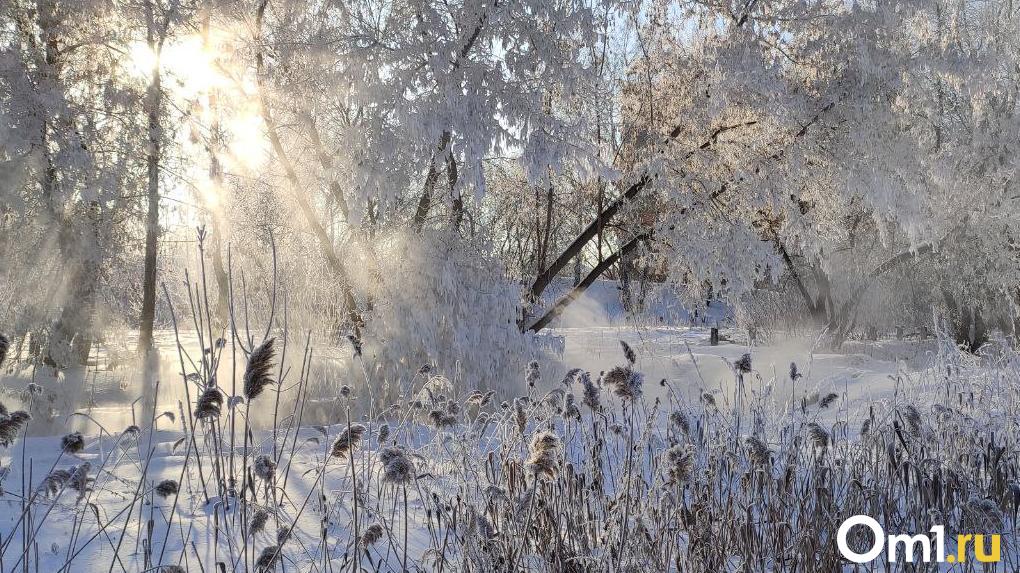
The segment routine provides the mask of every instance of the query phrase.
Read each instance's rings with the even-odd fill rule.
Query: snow
[[[353,509],[347,460],[327,457],[328,447],[347,424],[342,422],[319,426],[305,420],[297,434],[277,435],[281,453],[296,444],[294,456],[283,456],[278,475],[288,475],[278,494],[289,502],[278,516],[246,546],[238,542],[245,537],[236,501],[219,499],[212,483],[203,492],[193,463],[181,474],[191,445],[184,440],[180,420],[161,415],[156,421],[158,431],[149,433],[144,422],[139,434],[123,433],[130,419],[123,406],[106,405],[89,411],[109,432],[97,432],[95,425],[83,420],[65,422],[86,432],[86,446],[80,454],[61,453],[60,436],[31,436],[6,449],[2,464],[7,472],[0,501],[0,537],[12,540],[3,553],[4,570],[10,570],[21,555],[23,499],[32,498],[30,523],[35,525],[39,570],[92,571],[106,569],[113,562],[116,570],[141,571],[159,564],[181,564],[194,570],[200,560],[208,572],[214,562],[227,560],[226,570],[242,570],[251,553],[273,543],[278,528],[293,525],[293,536],[283,553],[286,567],[308,568],[328,557],[339,563],[350,557],[353,532],[346,530]],[[812,351],[810,339],[756,348],[729,342],[710,347],[706,328],[678,326],[647,328],[624,326],[590,326],[554,329],[553,334],[563,337],[562,368],[581,366],[595,373],[621,363],[620,340],[628,342],[638,354],[637,368],[646,375],[645,401],[668,400],[666,387],[656,383],[661,378],[691,404],[704,392],[712,393],[724,405],[733,394],[733,363],[750,351],[756,373],[747,381],[750,393],[768,394],[777,411],[788,417],[803,399],[835,391],[847,397],[830,415],[859,421],[869,404],[887,402],[904,389],[922,390],[921,373],[934,349],[930,341],[886,341],[857,345],[847,355]],[[425,567],[434,532],[425,526],[428,492],[455,493],[466,469],[454,461],[461,455],[483,457],[486,449],[498,452],[501,435],[491,433],[475,443],[469,437],[480,429],[474,425],[467,434],[412,424],[399,427],[408,442],[415,445],[413,458],[419,474],[427,474],[409,495],[410,567]],[[400,499],[393,486],[380,484],[377,459],[379,419],[371,419],[363,448],[356,449],[358,465],[372,470],[358,474],[368,481],[368,498],[381,500],[373,516],[396,540],[372,548],[373,562],[384,570],[398,570],[401,554]],[[68,468],[88,462],[91,466],[90,476],[96,478],[82,500],[68,487],[53,499],[33,493],[52,468]],[[256,431],[248,455],[274,454],[272,431]],[[179,498],[153,496],[153,485],[165,479],[179,480],[184,475]],[[548,363],[538,396],[559,383],[555,364]],[[805,376],[794,384],[788,375],[793,361]],[[177,405],[162,401],[157,411],[177,411]],[[5,388],[15,388],[25,380],[4,378]],[[257,504],[271,504],[260,489]],[[240,464],[243,451],[238,446],[234,462]],[[333,401],[332,417],[343,416]],[[146,543],[154,549],[146,563]],[[723,334],[736,338],[740,334],[726,329]],[[325,539],[320,537],[320,523],[325,525]],[[131,504],[136,495],[145,502]],[[146,451],[154,451],[148,465]],[[294,460],[286,471],[286,459]]]
[[[707,301],[696,309],[692,308],[678,297],[675,290],[669,285],[648,285],[649,292],[640,308],[628,313],[622,301],[622,293],[619,281],[604,279],[596,281],[569,305],[562,315],[552,323],[561,328],[624,326],[638,324],[652,327],[667,326],[723,326],[733,324],[732,309],[722,301],[717,300]],[[572,288],[572,282],[561,278],[554,280],[544,295],[545,307],[549,306]]]

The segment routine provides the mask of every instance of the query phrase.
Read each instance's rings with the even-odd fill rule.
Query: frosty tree
[[[3,213],[4,251],[4,323],[58,367],[82,362],[106,323],[138,326],[142,349],[167,322],[160,285],[182,304],[180,265],[201,232],[217,329],[237,323],[227,298],[233,285],[247,296],[249,313],[269,313],[273,298],[255,294],[254,284],[286,296],[291,314],[340,345],[349,335],[378,351],[415,328],[394,319],[413,299],[423,311],[414,324],[432,340],[454,341],[485,315],[481,338],[519,343],[556,322],[583,292],[603,279],[619,282],[623,307],[636,314],[650,284],[670,285],[695,302],[710,293],[740,307],[765,295],[784,300],[781,312],[827,331],[836,344],[880,321],[927,322],[933,304],[973,346],[976,324],[1009,329],[1017,304],[1015,151],[1015,19],[1006,5],[994,2],[845,3],[835,2],[358,2],[311,4],[284,0],[111,2],[84,5],[14,1],[3,8]],[[413,361],[436,361],[446,346],[414,336],[392,346]],[[471,279],[480,271],[497,286],[480,298]],[[880,316],[872,299],[904,309],[901,317]],[[442,268],[446,280],[424,280],[423,271]],[[908,296],[922,282],[939,295]]]

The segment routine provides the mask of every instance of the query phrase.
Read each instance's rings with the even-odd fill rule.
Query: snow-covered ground
[[[118,380],[116,372],[92,373],[92,403],[79,410],[89,417],[60,414],[47,426],[38,419],[28,423],[29,435],[3,450],[4,494],[0,501],[0,562],[4,571],[20,571],[27,556],[38,571],[150,571],[161,565],[178,564],[188,571],[251,570],[261,550],[277,544],[277,533],[293,527],[281,553],[285,570],[343,571],[355,556],[354,513],[360,510],[359,535],[372,522],[383,527],[382,539],[359,556],[367,570],[399,570],[405,554],[410,570],[436,570],[445,558],[447,570],[458,570],[474,549],[463,538],[463,527],[443,519],[463,514],[450,505],[483,502],[496,486],[495,468],[528,456],[527,439],[543,425],[564,432],[563,440],[571,444],[572,423],[562,412],[563,391],[575,392],[580,405],[583,388],[576,382],[565,388],[560,384],[565,369],[578,367],[597,375],[623,363],[620,341],[626,341],[637,354],[636,369],[644,373],[642,412],[651,411],[656,400],[663,404],[658,421],[674,410],[693,412],[709,393],[721,411],[731,411],[738,396],[734,364],[749,352],[753,371],[743,377],[743,396],[772,413],[772,424],[791,422],[829,393],[839,395],[836,403],[812,416],[811,421],[843,421],[853,435],[874,405],[889,404],[899,395],[922,396],[936,389],[938,376],[926,369],[939,350],[932,340],[851,343],[839,354],[819,351],[809,339],[753,348],[732,340],[711,347],[707,327],[679,326],[644,328],[619,325],[559,328],[549,334],[563,338],[562,360],[540,364],[542,379],[529,393],[527,431],[517,436],[514,396],[502,391],[484,408],[438,379],[416,381],[414,399],[427,401],[373,415],[353,414],[367,429],[354,459],[360,507],[355,508],[349,458],[329,456],[331,446],[347,427],[344,401],[330,400],[325,421],[286,406],[276,431],[258,430],[245,450],[242,417],[235,419],[235,449],[229,452],[227,405],[215,427],[200,423],[196,441],[190,441],[177,399],[182,398],[173,367],[165,358],[155,433],[150,431],[139,404],[125,406],[135,385]],[[418,476],[407,488],[408,550],[404,545],[404,489],[382,479],[386,465],[379,457],[381,424],[388,423],[386,443],[396,442],[405,448]],[[241,476],[246,454],[249,466],[262,454],[277,463],[272,482],[256,477],[246,494],[250,510],[246,516],[233,496],[221,497],[216,476],[230,472]],[[3,379],[9,410],[19,409],[28,379],[24,370]],[[455,397],[459,406],[448,408],[457,421],[436,423],[429,404],[450,404],[444,396]],[[247,533],[254,508],[278,508],[260,532]],[[63,451],[60,436],[76,428],[85,434],[81,451]],[[648,448],[661,447],[671,430],[649,429]],[[273,407],[272,391],[250,405],[263,415]],[[176,483],[180,494],[158,495],[155,487],[166,479]],[[623,422],[629,415],[608,409],[606,429]],[[608,461],[622,465],[624,442],[615,443]],[[74,473],[85,466],[88,487],[77,487]],[[164,355],[171,355],[172,341],[165,333],[159,338]],[[60,381],[48,380],[43,391],[60,393]],[[544,408],[551,403],[564,418],[557,423]],[[724,329],[725,337],[740,341],[741,333]],[[494,481],[489,486],[476,480],[487,474]],[[584,454],[568,448],[565,460]],[[607,491],[623,487],[614,477]],[[793,362],[801,376],[790,377]]]
[[[535,448],[526,442],[544,427],[559,432],[566,447],[562,462],[583,468],[592,454],[583,450],[603,430],[618,433],[605,443],[604,491],[610,499],[621,491],[627,420],[638,414],[651,421],[639,440],[649,452],[661,452],[677,439],[668,416],[678,411],[704,430],[716,423],[695,412],[725,412],[721,420],[755,419],[754,426],[724,426],[738,438],[760,432],[769,449],[782,450],[788,426],[820,424],[836,439],[856,440],[866,419],[876,420],[875,409],[910,403],[923,411],[935,402],[953,403],[948,378],[933,369],[967,369],[972,402],[975,378],[1007,380],[984,386],[979,403],[1008,404],[1015,370],[940,350],[933,340],[851,342],[839,353],[821,351],[810,337],[770,346],[748,347],[743,333],[724,327],[722,344],[711,347],[705,325],[640,327],[620,324],[554,328],[548,334],[561,352],[540,363],[535,387],[501,388],[484,406],[442,377],[416,376],[403,405],[362,411],[366,388],[353,384],[353,399],[317,399],[315,410],[284,401],[275,430],[255,429],[247,447],[243,439],[246,416],[259,417],[261,429],[274,409],[274,390],[233,411],[225,404],[215,424],[187,422],[175,339],[169,331],[159,334],[161,384],[153,432],[142,404],[153,397],[141,390],[130,369],[90,371],[84,386],[85,400],[75,416],[56,407],[70,396],[68,373],[48,380],[39,369],[14,368],[2,381],[10,412],[33,400],[35,417],[2,453],[4,497],[0,498],[0,570],[21,571],[27,557],[38,571],[158,571],[160,566],[179,565],[187,571],[254,571],[260,552],[284,538],[281,571],[344,571],[357,554],[365,570],[400,570],[406,555],[409,570],[460,570],[479,548],[464,539],[464,528],[482,525],[450,522],[489,508],[491,524],[510,536],[515,525],[496,515],[496,495],[510,505],[523,503],[531,489],[514,490],[513,473]],[[611,383],[601,384],[600,374],[624,363],[621,340],[636,353],[634,369],[645,374],[640,404],[610,398]],[[407,484],[408,550],[404,550],[404,484],[388,482],[381,448],[395,443],[403,447],[418,476]],[[347,425],[347,405],[352,405],[352,421],[367,426],[353,459],[360,507],[355,508],[350,458],[329,455]],[[606,405],[598,416],[581,404],[585,386],[575,377],[560,383],[569,368],[590,370]],[[240,476],[263,455],[276,466],[269,477],[252,477],[241,506],[239,487],[223,476]],[[361,535],[371,523],[381,526],[381,540],[355,552],[355,522]],[[661,472],[653,455],[639,469],[654,491]],[[60,438],[73,429],[84,433],[84,447],[63,449]],[[259,508],[270,511],[267,523],[253,532],[250,522]],[[196,335],[181,335],[190,356],[198,356]],[[737,363],[750,353],[751,371],[737,377]],[[511,555],[522,563],[546,564],[538,555]],[[301,392],[297,374],[284,384],[290,393]],[[593,549],[587,559],[605,565],[607,557]],[[180,492],[157,492],[169,479]],[[34,396],[29,386],[33,374],[41,389]],[[587,422],[572,421],[571,404]],[[108,367],[114,356],[96,355]],[[231,366],[220,365],[224,380]]]

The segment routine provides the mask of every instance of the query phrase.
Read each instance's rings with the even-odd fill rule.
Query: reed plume
[[[514,418],[519,432],[523,435],[526,429],[527,423],[527,417],[522,404],[522,400],[519,398],[514,401]]]
[[[564,418],[571,419],[578,421],[582,420],[581,412],[576,403],[576,399],[573,393],[567,392],[564,397],[563,414]]]
[[[54,498],[58,495],[71,476],[70,471],[63,469],[56,469],[49,473],[42,481],[38,487],[38,491],[42,493],[47,497]]]
[[[968,532],[979,533],[997,533],[1001,531],[1004,519],[1003,512],[995,501],[987,498],[981,499],[971,499],[962,506],[961,529]]]
[[[342,431],[334,442],[331,449],[331,456],[337,458],[346,456],[360,441],[365,431],[365,427],[360,424],[351,424],[349,428],[346,428]]]
[[[61,442],[62,451],[69,453],[74,454],[81,452],[85,446],[84,438],[80,432],[72,432],[62,437]]]
[[[379,457],[383,465],[383,481],[388,483],[401,484],[409,482],[414,476],[414,465],[403,448],[395,447],[387,447],[380,452]]]
[[[72,466],[68,469],[56,469],[49,473],[42,481],[38,487],[37,490],[49,498],[55,499],[63,489],[71,489],[77,491],[80,499],[85,493],[91,480],[88,476],[91,466],[90,462],[85,462],[79,465]]]
[[[918,410],[913,406],[908,404],[904,406],[901,413],[904,419],[907,423],[910,434],[915,437],[919,437],[921,434],[922,425],[921,416]]]
[[[734,364],[734,368],[739,374],[743,374],[750,373],[752,369],[752,358],[750,353],[744,353]]]
[[[615,395],[624,400],[633,400],[641,396],[642,392],[643,375],[629,366],[616,366],[604,375],[603,381],[606,385],[613,388]]]
[[[255,535],[263,531],[268,521],[270,515],[265,509],[258,509],[254,514],[249,524],[249,535]]]
[[[532,359],[527,366],[525,377],[525,381],[529,387],[535,387],[541,379],[541,376],[538,362]]]
[[[566,372],[563,379],[561,383],[565,386],[571,386],[578,378],[583,371],[583,369],[579,368],[572,368]]]
[[[85,462],[76,466],[72,466],[68,469],[58,469],[50,472],[39,485],[38,490],[48,498],[55,499],[63,488],[69,488],[79,492],[79,500],[84,496],[89,487],[89,472],[92,468],[92,464]]]
[[[92,479],[88,477],[88,473],[91,469],[91,463],[86,461],[80,464],[73,466],[70,471],[70,477],[68,481],[68,486],[79,494],[79,498],[83,497],[88,490],[88,486]]]
[[[693,453],[689,448],[680,446],[673,446],[664,452],[664,461],[663,465],[665,469],[668,483],[679,485],[686,483],[692,474],[694,467],[694,460]]]
[[[748,451],[748,457],[752,464],[759,466],[767,465],[771,458],[771,452],[765,443],[760,439],[754,436],[749,436],[745,441]]]
[[[627,362],[633,366],[636,362],[636,353],[629,344],[622,340],[620,340],[620,344],[622,348],[624,356]]]
[[[829,444],[830,437],[828,432],[818,424],[813,422],[807,425],[808,437],[813,446],[824,451]]]
[[[838,398],[838,394],[834,393],[829,393],[822,398],[819,403],[819,407],[822,409],[825,409],[832,405]]]
[[[275,338],[270,338],[253,350],[249,357],[243,377],[245,398],[249,403],[263,392],[265,388],[273,383],[270,372],[274,366],[273,360],[275,355]]]
[[[555,477],[557,468],[557,461],[554,454],[560,443],[559,437],[553,432],[546,430],[535,433],[532,438],[529,449],[529,456],[525,463],[534,476],[543,475],[551,478]]]
[[[579,375],[579,380],[583,387],[583,395],[582,402],[592,410],[599,410],[601,406],[600,394],[601,390],[592,381],[590,372],[585,371]]]
[[[166,498],[172,495],[176,495],[179,491],[179,486],[176,480],[168,479],[159,482],[154,489],[155,493],[161,497]]]
[[[686,436],[690,436],[690,423],[686,414],[680,411],[674,411],[669,415],[670,422]]]
[[[259,455],[254,462],[254,472],[256,476],[265,481],[271,482],[275,476],[277,465],[272,458],[266,455]]]
[[[23,411],[15,411],[9,414],[0,414],[0,446],[8,447],[17,439],[18,435],[25,424],[31,419],[31,415]]]
[[[368,526],[362,535],[359,543],[362,548],[366,549],[381,540],[384,534],[383,527],[378,523],[373,523]]]
[[[255,562],[255,569],[256,573],[271,573],[276,569],[276,564],[280,561],[281,553],[281,547],[276,545],[272,545],[264,548]]]
[[[223,402],[223,395],[221,391],[214,387],[210,387],[203,392],[198,398],[194,412],[195,419],[204,419],[217,418],[221,415],[221,411]]]
[[[803,375],[799,370],[797,365],[794,361],[790,363],[789,375],[791,380],[795,381],[802,377]]]
[[[429,420],[433,427],[440,429],[447,428],[455,425],[457,421],[457,416],[447,411],[437,409],[429,412]]]

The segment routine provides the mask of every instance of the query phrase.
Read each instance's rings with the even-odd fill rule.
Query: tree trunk
[[[546,313],[526,329],[537,333],[558,317],[569,305],[586,291],[605,271],[619,260],[621,256],[629,253],[638,246],[641,242],[649,239],[649,235],[641,235],[631,240],[618,250],[596,266],[581,282],[565,295],[558,300]]]
[[[211,87],[209,93],[209,110],[211,118],[210,139],[208,147],[209,161],[209,177],[215,193],[219,199],[218,204],[206,205],[212,225],[211,248],[213,272],[217,287],[215,314],[216,320],[220,326],[225,326],[229,319],[229,278],[225,268],[223,257],[224,243],[223,238],[224,230],[222,210],[221,206],[224,192],[223,179],[223,169],[218,155],[223,148],[218,110],[218,95],[216,87]],[[205,49],[209,50],[209,24],[211,6],[204,6],[201,25],[202,38]]]
[[[621,253],[619,267],[620,281],[620,295],[623,308],[626,315],[632,314],[634,310],[632,287],[633,264],[629,252]]]
[[[989,339],[986,325],[979,308],[975,305],[970,303],[959,304],[954,296],[948,292],[943,292],[943,296],[947,309],[947,316],[954,340],[958,347],[962,348],[971,353],[976,353]]]
[[[215,311],[216,322],[221,326],[227,325],[229,321],[229,278],[225,267],[222,253],[224,249],[223,232],[223,226],[219,214],[213,214],[212,218],[213,224],[212,241],[211,248],[213,273],[217,284],[217,301]]]
[[[99,266],[96,240],[99,223],[99,206],[93,203],[84,219],[86,223],[84,230],[89,239],[86,246],[68,222],[64,223],[59,240],[68,271],[66,282],[69,289],[50,337],[45,362],[53,366],[62,368],[86,363],[94,341],[93,319],[99,278]]]
[[[551,232],[553,217],[554,195],[552,183],[551,182],[546,194],[545,215],[544,229],[542,229],[541,244],[538,271],[540,272],[545,268],[551,236]]]
[[[440,138],[435,155],[432,158],[428,172],[425,181],[421,198],[419,200],[411,227],[419,234],[423,228],[431,208],[433,198],[440,173],[436,165],[440,155],[445,153],[451,138],[451,133],[448,131],[444,131]]]
[[[159,226],[159,172],[161,157],[161,136],[160,113],[162,98],[160,64],[160,54],[166,30],[157,33],[151,0],[146,5],[147,22],[148,26],[147,37],[148,45],[156,56],[146,94],[145,105],[148,123],[147,176],[147,207],[142,298],[138,346],[139,352],[145,354],[152,348],[155,314],[158,243],[160,231]]]
[[[970,353],[977,353],[989,340],[987,325],[983,318],[980,308],[974,305],[971,309],[973,327],[970,338]]]
[[[447,177],[452,200],[452,222],[455,229],[459,230],[463,220],[464,214],[464,208],[463,199],[457,188],[458,176],[457,162],[452,153],[448,153],[446,157]]]
[[[69,128],[67,119],[51,113],[50,108],[42,107],[37,111],[42,119],[40,138],[44,166],[40,182],[48,212],[57,236],[57,244],[65,272],[61,278],[62,283],[70,289],[65,294],[60,314],[53,325],[43,361],[58,368],[85,363],[91,349],[93,334],[93,310],[98,278],[98,230],[99,204],[89,204],[83,216],[76,218],[74,212],[68,213],[68,207],[58,189],[58,169],[53,160],[50,133],[60,127]],[[60,74],[62,64],[56,31],[58,23],[53,2],[41,1],[36,4],[35,20],[42,46],[36,43],[27,18],[17,20],[27,42],[35,51],[40,85],[59,99],[58,109],[66,104]],[[31,345],[35,347],[36,355],[41,355],[43,351],[34,335]],[[81,152],[87,155],[89,151],[79,142]]]

